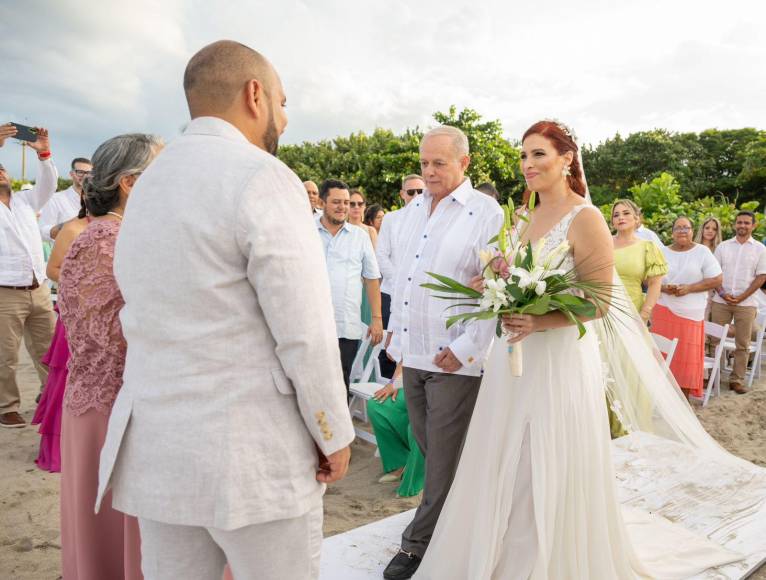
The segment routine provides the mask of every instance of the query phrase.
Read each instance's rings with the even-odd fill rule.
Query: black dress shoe
[[[418,568],[422,560],[420,557],[404,550],[400,549],[385,569],[383,575],[386,580],[406,580],[411,578]]]

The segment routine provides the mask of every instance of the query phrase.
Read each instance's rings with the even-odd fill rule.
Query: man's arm
[[[764,283],[766,283],[766,274],[762,274],[755,277],[753,281],[746,290],[742,293],[736,296],[730,297],[732,298],[726,301],[732,304],[738,304],[747,299],[763,286]]]
[[[362,259],[362,276],[364,280],[365,288],[370,305],[372,318],[369,330],[372,344],[376,345],[383,339],[383,329],[381,307],[380,280],[380,273],[374,249],[369,236],[364,236],[363,258]]]
[[[51,242],[55,240],[63,225],[59,216],[60,212],[55,195],[43,207],[40,214],[39,223],[40,232],[43,240]]]
[[[56,191],[58,179],[58,172],[51,158],[49,138],[47,129],[42,128],[36,128],[38,133],[37,141],[28,143],[29,147],[36,151],[38,158],[38,170],[35,184],[31,190],[27,190],[22,192],[18,192],[36,212],[41,210],[50,199]]]
[[[355,437],[347,404],[346,391],[343,380],[325,257],[313,217],[305,210],[305,191],[297,177],[284,166],[270,166],[255,173],[242,194],[236,213],[236,238],[247,262],[247,276],[257,295],[259,304],[276,345],[276,354],[287,376],[293,384],[303,422],[322,453],[333,463],[333,454],[342,452]],[[285,215],[291,215],[290,227],[285,227]]]
[[[371,310],[371,323],[367,333],[371,336],[371,344],[376,345],[382,341],[383,337],[383,330],[381,306],[380,279],[372,279],[364,278],[364,284]]]
[[[496,320],[474,320],[465,323],[465,332],[451,343],[448,350],[452,353],[462,366],[467,367],[481,365],[495,334],[496,326]],[[503,223],[503,214],[498,206],[497,211],[487,216],[484,227],[475,248],[476,275],[481,274],[481,269],[479,257],[479,251],[486,248],[490,239],[497,234]],[[471,280],[462,280],[463,284],[468,284]]]
[[[391,259],[393,246],[392,235],[392,223],[397,217],[393,212],[385,215],[381,227],[376,248],[376,256],[381,274],[384,280],[393,280],[394,274],[394,265]]]

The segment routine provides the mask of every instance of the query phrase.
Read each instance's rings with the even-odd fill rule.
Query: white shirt
[[[649,229],[642,225],[635,232],[636,236],[644,240],[651,241],[661,249],[665,247],[658,235],[653,231]]]
[[[663,252],[669,268],[668,274],[663,278],[662,284],[686,285],[697,283],[704,279],[719,276],[722,271],[720,265],[708,248],[700,244],[695,244],[689,251],[675,251],[667,247],[663,247]],[[684,296],[675,296],[662,292],[658,302],[669,309],[675,314],[680,317],[695,321],[704,321],[708,298],[708,291],[690,293]]]
[[[41,237],[36,215],[56,191],[58,174],[52,159],[38,161],[38,173],[35,185],[32,189],[10,193],[10,208],[0,201],[0,286],[28,286],[33,284],[33,275],[40,284],[46,279]]]
[[[479,250],[486,248],[490,239],[497,234],[503,222],[503,214],[497,202],[490,197],[473,189],[470,180],[466,179],[458,188],[439,202],[430,216],[432,196],[427,190],[401,211],[399,229],[397,267],[391,304],[392,312],[388,330],[393,331],[393,337],[388,352],[407,367],[434,372],[445,372],[433,363],[434,357],[445,348],[449,348],[463,365],[455,374],[479,376],[496,328],[495,320],[457,324],[446,329],[447,316],[472,310],[455,308],[444,310],[451,302],[433,297],[433,291],[422,288],[421,284],[435,281],[425,273],[432,272],[466,283],[481,272]]]
[[[715,251],[715,256],[721,265],[723,272],[723,289],[725,293],[737,296],[743,293],[752,283],[756,276],[766,274],[766,246],[750,237],[745,243],[740,244],[735,237],[719,244]],[[739,306],[757,307],[757,299],[752,295],[739,303]],[[714,302],[726,303],[716,292],[713,297]]]
[[[380,269],[383,280],[381,286],[381,292],[391,295],[393,292],[395,274],[399,249],[399,227],[404,209],[400,209],[384,215],[378,238],[376,249],[376,256]]]
[[[320,237],[324,245],[335,317],[337,337],[355,340],[361,339],[364,334],[365,326],[361,319],[361,307],[363,287],[362,279],[380,279],[380,273],[371,241],[366,230],[346,222],[334,237],[318,219],[316,222]]]
[[[80,195],[71,187],[68,189],[55,193],[45,206],[42,208],[39,221],[39,228],[43,240],[52,242],[54,240],[50,236],[51,229],[57,225],[62,224],[76,217],[79,213],[81,206]]]

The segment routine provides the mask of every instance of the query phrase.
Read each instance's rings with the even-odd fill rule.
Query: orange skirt
[[[703,397],[704,375],[704,354],[705,334],[703,321],[694,321],[675,315],[670,309],[658,304],[653,310],[651,331],[670,339],[678,338],[678,343],[670,367],[672,373],[680,387],[696,397]]]

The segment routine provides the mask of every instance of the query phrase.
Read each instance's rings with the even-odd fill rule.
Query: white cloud
[[[542,117],[557,117],[572,125],[583,140],[593,142],[621,133],[657,127],[694,132],[710,127],[766,126],[766,109],[760,104],[766,91],[766,77],[760,72],[766,59],[766,38],[758,29],[766,14],[766,5],[759,0],[731,0],[724,6],[707,2],[647,0],[641,3],[600,0],[537,3],[420,1],[363,2],[343,0],[273,2],[245,0],[198,2],[137,0],[133,2],[68,0],[49,2],[0,3],[0,58],[4,88],[0,102],[0,120],[46,124],[51,128],[60,170],[72,156],[90,154],[101,141],[120,132],[146,131],[172,138],[188,118],[181,85],[184,63],[200,46],[220,38],[235,38],[265,53],[280,72],[287,92],[290,123],[282,141],[291,143],[386,127],[396,130],[432,124],[431,114],[452,104],[474,108],[488,118],[500,118],[509,137],[518,137],[529,124]],[[16,148],[5,146],[0,160],[17,172]]]

